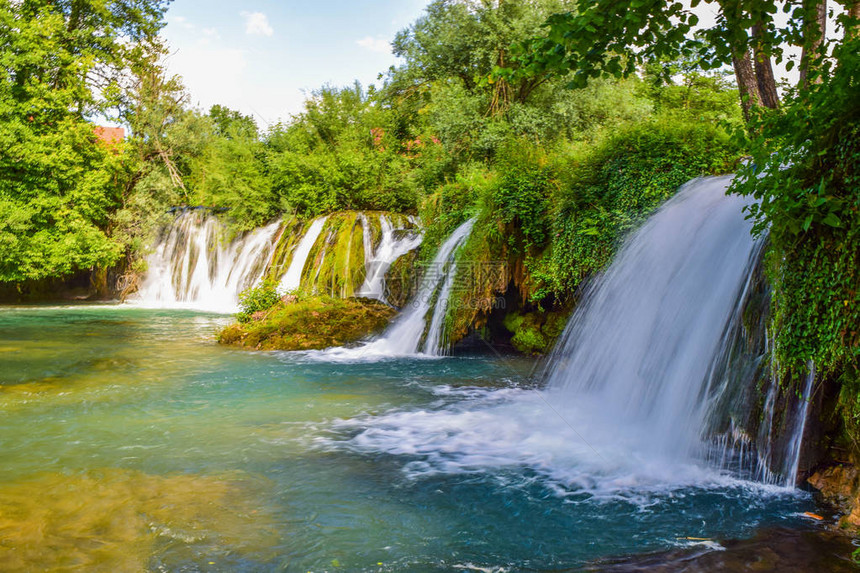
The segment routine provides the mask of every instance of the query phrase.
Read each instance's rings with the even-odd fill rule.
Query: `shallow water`
[[[590,434],[585,409],[557,412],[530,383],[530,361],[493,358],[393,359],[376,362],[330,362],[308,353],[250,353],[216,345],[213,336],[229,317],[187,312],[108,306],[5,307],[0,310],[0,570],[177,571],[535,571],[572,569],[612,561],[620,556],[703,548],[693,537],[716,540],[705,552],[718,551],[720,539],[749,538],[773,527],[802,532],[815,527],[799,513],[816,509],[808,494],[737,481],[702,467],[642,458],[605,436]]]

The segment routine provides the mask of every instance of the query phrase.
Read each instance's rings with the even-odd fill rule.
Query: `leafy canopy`
[[[24,0],[0,4],[0,281],[20,281],[67,275],[82,269],[113,264],[121,255],[124,247],[106,234],[110,215],[119,202],[118,181],[122,176],[121,147],[111,149],[98,142],[87,114],[105,112],[116,102],[112,97],[126,73],[141,64],[140,42],[152,40],[162,24],[161,18],[167,2],[136,0]]]

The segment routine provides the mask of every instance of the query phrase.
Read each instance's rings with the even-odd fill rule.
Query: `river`
[[[665,565],[682,555],[719,552],[727,539],[750,538],[781,527],[799,535],[819,527],[801,513],[816,510],[809,493],[712,476],[698,483],[616,483],[611,488],[589,487],[545,467],[579,462],[500,453],[497,444],[511,442],[511,450],[542,447],[530,440],[534,430],[519,423],[507,435],[492,427],[484,460],[481,444],[459,444],[471,434],[451,424],[481,424],[480,419],[456,415],[534,395],[533,360],[494,357],[401,358],[371,362],[332,362],[301,353],[256,353],[221,347],[213,339],[229,317],[189,311],[144,309],[109,304],[0,308],[0,570],[179,571],[555,571],[582,567],[611,568],[656,554]],[[535,418],[555,416],[534,399]]]

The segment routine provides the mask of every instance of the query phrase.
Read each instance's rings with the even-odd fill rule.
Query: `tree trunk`
[[[492,116],[500,115],[508,110],[511,104],[512,98],[512,88],[504,78],[498,78],[493,85],[493,97],[488,110],[487,115]],[[505,50],[501,48],[497,60],[497,65],[503,69],[505,66]]]
[[[755,59],[754,64],[756,80],[763,106],[769,108],[774,109],[779,107],[779,96],[777,91],[775,78],[770,55],[765,49],[761,40],[761,36],[763,24],[758,22],[752,29],[753,42]]]
[[[825,38],[826,29],[827,9],[826,0],[804,0],[803,5],[804,9],[803,42],[799,74],[799,83],[800,87],[806,87],[810,81],[818,83],[822,80],[814,71],[819,65],[821,56],[820,52]]]
[[[857,38],[860,37],[860,0],[856,0],[848,9],[848,14],[851,22],[846,29],[845,34],[845,39]]]
[[[742,53],[733,55],[732,61],[741,98],[741,102],[745,120],[748,122],[751,118],[751,112],[753,108],[762,106],[762,100],[749,51],[745,50]]]

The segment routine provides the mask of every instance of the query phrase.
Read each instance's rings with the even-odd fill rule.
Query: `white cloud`
[[[266,15],[261,12],[247,12],[243,11],[241,14],[245,20],[245,30],[247,34],[252,35],[272,36],[274,31],[270,24]]]
[[[356,44],[370,51],[381,53],[391,53],[391,45],[388,40],[380,38],[375,38],[371,36],[366,36],[366,37],[356,41]]]
[[[235,105],[242,100],[246,78],[244,73],[247,67],[247,61],[243,50],[218,48],[199,42],[195,42],[179,47],[166,60],[170,72],[180,74],[191,93],[193,101],[206,108],[216,103]]]
[[[173,24],[179,26],[188,30],[193,30],[195,26],[189,22],[186,17],[180,16],[172,16],[168,14],[166,19],[168,24]]]

